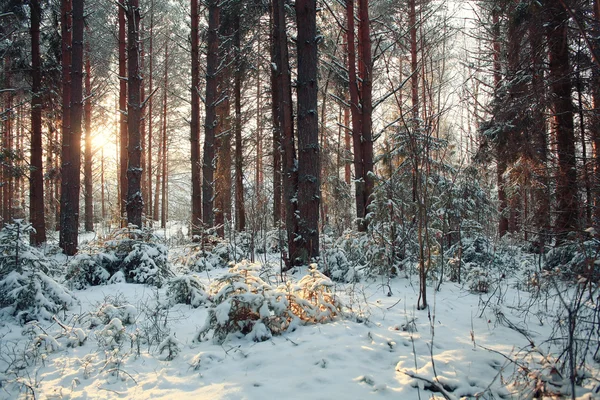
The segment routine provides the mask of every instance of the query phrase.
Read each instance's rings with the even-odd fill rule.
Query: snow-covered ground
[[[544,343],[553,333],[553,299],[530,302],[530,294],[516,289],[508,279],[494,293],[474,294],[456,283],[444,283],[437,292],[429,288],[429,309],[417,310],[418,282],[414,276],[393,278],[390,282],[378,279],[352,284],[335,284],[332,289],[345,305],[346,316],[324,324],[298,326],[295,330],[262,342],[255,342],[246,337],[231,339],[220,345],[211,340],[194,341],[208,314],[207,305],[196,308],[181,304],[160,308],[155,304],[166,302],[165,288],[123,283],[92,287],[74,292],[80,304],[52,321],[22,326],[11,320],[0,321],[0,399],[26,398],[143,399],[331,399],[531,398],[543,385],[553,385],[551,391],[569,393],[568,380],[556,376],[551,362],[540,362],[541,355],[549,356],[550,352]],[[124,331],[118,344],[113,339],[120,327],[92,319],[103,306],[122,320]],[[227,272],[226,268],[198,273],[205,286]],[[579,388],[580,398],[600,398],[596,388],[588,385],[587,389]],[[168,337],[176,352],[169,361],[168,351],[158,351]],[[307,272],[300,270],[287,278],[298,280]],[[157,339],[148,343],[137,340],[142,337]],[[536,364],[536,370],[526,368]]]

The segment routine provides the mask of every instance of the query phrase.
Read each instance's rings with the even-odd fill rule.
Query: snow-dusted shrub
[[[169,280],[167,294],[171,303],[176,304],[188,304],[195,308],[207,302],[208,296],[202,283],[198,277],[194,275],[183,275]]]
[[[133,305],[122,302],[119,296],[114,297],[108,296],[95,312],[90,312],[89,323],[89,328],[93,328],[97,326],[109,324],[112,319],[119,319],[124,324],[133,324],[135,321],[138,314],[137,310]]]
[[[466,280],[468,286],[471,291],[477,293],[488,293],[491,283],[491,279],[489,275],[489,271],[484,267],[474,266],[469,268],[467,273]]]
[[[118,318],[113,318],[110,322],[101,329],[96,332],[96,337],[99,343],[105,347],[113,348],[117,347],[123,342],[126,337],[125,328],[122,321]]]
[[[274,288],[268,283],[261,279],[259,275],[260,266],[243,261],[230,269],[228,273],[214,282],[210,289],[213,302],[205,323],[196,339],[202,339],[212,332],[214,341],[221,343],[233,336],[246,336],[256,341],[265,341],[273,335],[279,334],[301,323],[321,323],[329,321],[341,311],[341,305],[329,290],[334,283],[314,267],[309,274],[296,284],[290,282],[278,288]]]
[[[177,339],[170,335],[159,345],[158,350],[159,354],[161,355],[163,360],[168,361],[172,361],[181,351],[181,343]]]
[[[186,265],[188,265],[190,270],[199,272],[216,269],[225,268],[246,257],[247,251],[245,251],[243,246],[218,239],[214,239],[207,243],[203,246],[196,244],[188,251],[188,255],[184,261]]]
[[[581,276],[595,280],[600,278],[600,248],[600,242],[597,240],[588,240],[584,242],[571,242],[552,248],[547,254],[544,268],[548,270],[559,270],[565,277],[570,278]]]
[[[15,316],[22,322],[38,319],[51,319],[52,315],[66,309],[76,302],[70,291],[54,280],[48,273],[56,269],[55,263],[38,249],[29,245],[28,239],[33,227],[17,219],[13,224],[8,224],[0,232],[0,312]]]
[[[107,283],[110,277],[110,273],[102,266],[116,261],[115,257],[105,253],[100,253],[92,255],[82,253],[75,256],[69,260],[66,273],[67,283],[71,289],[83,289],[89,286],[95,286]],[[110,262],[102,262],[104,260]]]
[[[338,298],[332,291],[334,284],[329,278],[316,269],[316,265],[312,264],[307,274],[298,282],[293,291],[293,296],[288,296],[290,307],[294,315],[298,316],[303,322],[316,323],[324,323],[332,320],[341,313],[342,305]]]
[[[141,242],[132,244],[132,249],[123,261],[122,267],[128,281],[136,283],[143,283],[161,287],[172,274],[167,263],[168,250],[165,245],[157,243],[150,243]]]
[[[168,262],[168,249],[151,231],[128,228],[116,231],[104,244],[98,255],[92,257],[97,267],[103,268],[110,274],[109,283],[120,281],[119,273],[122,273],[127,282],[148,284],[161,287],[172,275]]]

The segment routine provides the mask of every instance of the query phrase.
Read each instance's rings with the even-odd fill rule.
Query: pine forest
[[[600,399],[600,0],[0,0],[0,399],[386,399]]]

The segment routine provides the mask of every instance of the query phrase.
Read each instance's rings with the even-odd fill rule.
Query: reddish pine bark
[[[273,164],[273,189],[274,193],[273,202],[273,223],[275,227],[279,227],[282,220],[282,193],[281,144],[281,129],[279,121],[279,106],[278,73],[275,68],[271,67],[270,72],[271,100],[272,128],[272,142]],[[270,39],[271,65],[277,65],[279,58],[278,52],[279,46],[275,39],[278,34],[275,30],[273,6],[276,0],[272,0],[270,6],[271,6],[270,23]]]
[[[224,237],[225,226],[231,219],[231,189],[232,185],[231,166],[231,120],[230,109],[231,87],[230,79],[232,78],[231,69],[232,60],[231,55],[231,45],[229,41],[222,41],[221,46],[219,60],[221,70],[218,79],[218,104],[216,107],[217,122],[215,135],[215,144],[217,152],[217,160],[215,173],[214,196],[214,223],[217,228],[217,233],[220,237]],[[229,15],[226,14],[221,20],[221,26],[220,31],[221,37],[230,38],[232,33],[232,22]]]
[[[85,142],[84,165],[84,198],[85,204],[84,208],[85,212],[85,230],[89,232],[94,230],[93,219],[93,168],[92,145],[91,118],[92,109],[91,96],[91,72],[90,49],[89,38],[86,42],[85,79],[85,99],[84,110]]]
[[[11,168],[12,170],[13,161],[9,158],[4,160],[2,167],[0,169],[0,183],[2,186],[1,194],[2,198],[2,213],[0,214],[4,223],[9,222],[12,218],[13,203],[12,205],[13,194],[12,187],[13,181]],[[4,134],[2,140],[3,148],[9,151],[12,150],[12,98],[13,96],[11,91],[7,91],[5,97],[6,101],[5,105],[4,128]],[[4,59],[5,88],[11,88],[11,67],[10,58],[7,54]]]
[[[151,0],[150,11],[149,43],[149,48],[148,52],[149,60],[149,69],[148,67],[149,81],[148,83],[150,96],[148,100],[148,107],[147,118],[148,122],[147,159],[146,165],[147,169],[147,179],[146,177],[148,194],[148,202],[146,206],[146,215],[153,220],[154,211],[153,202],[153,189],[152,185],[153,167],[152,161],[153,145],[153,58],[153,42],[154,20],[154,0]]]
[[[369,0],[359,0],[359,40],[361,44],[361,57],[362,73],[360,78],[362,82],[361,91],[361,139],[363,163],[364,171],[363,169],[364,190],[363,194],[365,207],[365,216],[368,212],[368,209],[374,188],[374,159],[373,150],[372,117],[373,108],[372,101],[372,72],[373,66],[371,52],[370,23],[368,9]],[[365,219],[363,223],[365,231],[368,223]]]
[[[191,153],[191,175],[192,197],[191,201],[192,209],[191,232],[192,237],[201,235],[202,217],[201,169],[200,148],[200,113],[199,90],[200,79],[199,60],[199,34],[198,29],[199,23],[198,4],[198,0],[191,0],[191,70],[192,74],[191,91],[191,116],[190,131]]]
[[[70,119],[71,125],[70,138],[63,137],[63,156],[61,173],[62,177],[61,192],[61,228],[60,232],[62,247],[65,254],[70,255],[76,254],[78,241],[80,181],[82,123],[83,111],[83,47],[84,13],[83,0],[73,0],[73,10],[72,14],[73,22],[71,61],[71,100]],[[68,145],[64,146],[66,141]]]
[[[121,221],[124,225],[126,213],[127,189],[127,176],[128,154],[127,150],[128,140],[128,136],[127,97],[128,93],[126,76],[127,70],[126,27],[125,9],[123,5],[118,4],[118,22],[119,30],[118,34],[119,50],[119,99],[120,121],[120,146],[119,150],[120,166],[120,174],[119,178],[120,194],[119,204]]]
[[[218,30],[220,22],[220,9],[217,0],[211,0],[208,4],[208,43],[206,85],[206,94],[205,136],[203,154],[203,166],[202,199],[203,206],[202,211],[203,224],[207,227],[212,227],[214,222],[213,204],[214,186],[215,130],[217,121],[216,116],[216,104],[218,100],[217,91],[217,78],[219,39]]]
[[[575,148],[573,110],[571,95],[572,84],[570,77],[570,68],[568,38],[568,26],[569,16],[567,12],[561,5],[559,0],[546,0],[546,8],[548,19],[546,24],[549,53],[549,75],[554,116],[553,121],[556,135],[558,159],[557,194],[557,216],[555,224],[558,242],[566,239],[566,233],[578,230],[577,167]]]
[[[319,255],[319,224],[320,184],[319,140],[318,127],[317,96],[318,92],[317,81],[317,67],[318,63],[317,54],[316,0],[296,0],[296,15],[298,30],[297,45],[298,61],[297,94],[298,103],[297,112],[298,134],[298,193],[297,197],[299,214],[298,232],[299,242],[298,261],[304,265]]]
[[[167,120],[168,122],[167,113],[168,91],[168,66],[169,58],[168,47],[169,41],[167,37],[167,41],[165,45],[165,57],[164,80],[163,100],[162,121],[162,136],[161,141],[162,163],[161,196],[161,228],[166,228],[168,205],[168,196],[167,192],[168,172],[167,165],[168,167],[167,136]]]
[[[285,206],[285,218],[287,234],[288,254],[285,258],[286,268],[291,268],[298,257],[298,243],[295,239],[298,233],[298,221],[296,217],[297,201],[298,172],[296,165],[296,155],[294,141],[292,98],[291,80],[289,64],[289,54],[287,44],[287,37],[285,15],[285,10],[281,1],[273,0],[274,41],[276,48],[276,69],[277,75],[276,84],[278,92],[277,96],[278,102],[278,118],[282,135],[283,167],[282,181],[283,185],[283,202]]]
[[[243,175],[242,121],[241,104],[241,91],[243,76],[240,47],[241,45],[239,16],[236,16],[234,22],[234,43],[236,59],[235,63],[237,66],[235,70],[234,92],[235,112],[235,190],[236,230],[240,232],[245,230],[246,220],[244,198]],[[259,161],[262,156],[260,149],[260,137],[257,128],[257,190],[260,186],[260,182],[261,166]],[[260,127],[260,113],[258,117]]]
[[[506,140],[502,134],[497,138],[496,149],[497,166],[496,175],[498,192],[499,208],[499,226],[498,230],[500,238],[508,232],[509,222],[506,213],[507,206],[508,206],[504,180],[504,174],[507,168]],[[500,23],[498,11],[494,10],[492,15],[493,21],[492,33],[493,35],[493,60],[494,82],[494,88],[496,92],[500,89],[501,73],[501,67],[500,58],[501,54],[500,31]]]
[[[600,239],[600,65],[595,64],[593,70],[593,75],[594,83],[592,86],[592,92],[594,112],[592,115],[592,122],[590,125],[592,132],[592,140],[594,160],[594,173],[592,174],[594,178],[593,184],[595,188],[594,199],[594,212],[593,225],[596,231],[596,237]],[[594,0],[594,17],[598,31],[600,29],[600,1]],[[595,53],[600,55],[600,39],[596,39],[593,43],[595,47]]]
[[[141,134],[140,130],[141,108],[140,89],[142,80],[139,68],[139,33],[140,13],[138,0],[128,0],[126,13],[128,30],[127,45],[127,65],[128,69],[127,86],[128,91],[127,104],[128,161],[127,166],[127,200],[126,204],[127,222],[140,228],[142,227],[143,200],[141,190],[141,178],[142,174],[141,163]]]
[[[140,87],[140,146],[141,150],[140,167],[142,171],[141,174],[141,190],[144,207],[142,211],[143,218],[147,213],[145,207],[148,202],[148,190],[146,169],[146,129],[145,108],[146,95],[144,75],[145,63],[145,59],[144,40],[140,40],[139,45],[139,69],[141,78]],[[141,37],[145,37],[146,33],[144,27],[144,19],[140,19],[140,25]]]
[[[30,239],[32,245],[40,245],[46,241],[46,236],[44,214],[43,179],[42,160],[42,112],[41,83],[40,30],[41,7],[38,0],[30,0],[31,16],[31,21],[30,34],[31,34],[32,74],[31,136],[30,185],[30,217],[31,223],[35,231],[31,234]]]
[[[346,6],[348,65],[350,108],[352,120],[353,157],[354,163],[356,213],[359,231],[366,231],[367,227],[365,219],[366,213],[366,200],[364,195],[365,191],[363,150],[361,141],[362,123],[361,108],[359,96],[359,84],[356,69],[356,46],[354,16],[354,0],[346,0]]]

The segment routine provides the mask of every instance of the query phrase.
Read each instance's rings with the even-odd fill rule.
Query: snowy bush
[[[53,262],[38,249],[28,244],[29,233],[33,231],[32,226],[16,219],[15,223],[6,225],[0,232],[0,312],[15,316],[22,322],[38,319],[51,319],[53,314],[66,309],[75,303],[75,299],[71,293],[47,274],[56,269]]]
[[[596,261],[600,259],[600,242],[597,240],[590,240],[583,242],[570,242],[553,248],[548,252],[544,268],[548,270],[559,270],[566,278],[573,278],[579,275],[584,276],[597,281],[600,277],[600,262]]]
[[[89,249],[90,254],[80,254],[70,260],[67,270],[67,278],[70,285],[74,288],[80,289],[89,286],[111,283],[127,282],[147,284],[160,287],[173,275],[168,264],[168,248],[157,239],[150,231],[127,228],[114,232],[108,240]]]
[[[221,343],[232,337],[246,336],[256,341],[265,341],[273,335],[280,334],[300,323],[321,323],[329,321],[341,312],[341,305],[331,291],[332,281],[315,268],[297,284],[288,283],[276,289],[259,277],[260,266],[244,261],[231,268],[229,272],[212,284],[210,290],[213,302],[205,323],[196,339],[202,339],[212,331],[214,341]]]
[[[119,296],[111,297],[113,296],[107,296],[102,304],[101,303],[96,311],[89,314],[89,328],[109,324],[112,319],[119,319],[124,324],[133,324],[136,320],[138,314],[137,310],[133,305],[125,303],[121,300]]]
[[[183,275],[170,280],[168,286],[167,294],[171,303],[174,304],[188,304],[195,308],[207,302],[208,298],[205,288],[198,277],[194,275]]]
[[[118,318],[113,318],[110,322],[101,329],[96,332],[96,337],[99,343],[105,347],[114,348],[118,347],[122,343],[126,337],[125,332],[125,328],[122,321]]]
[[[181,351],[181,343],[177,339],[172,336],[169,336],[159,345],[158,350],[159,353],[165,361],[172,361]]]
[[[94,254],[96,255],[84,254],[79,254],[70,259],[67,266],[67,271],[66,275],[67,283],[71,289],[83,289],[89,286],[94,286],[107,283],[110,277],[110,273],[102,266],[116,261],[114,256],[111,256],[105,253]],[[105,260],[110,262],[101,262]]]

